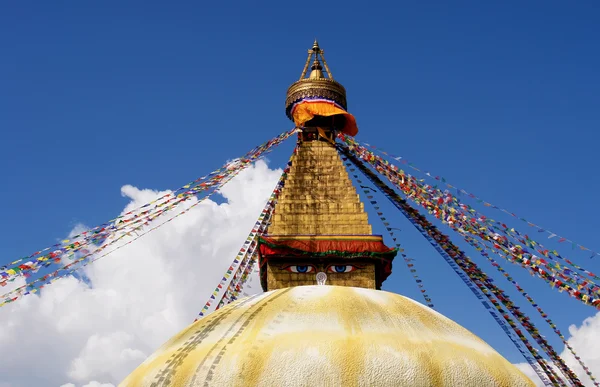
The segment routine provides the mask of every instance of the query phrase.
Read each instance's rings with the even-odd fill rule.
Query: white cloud
[[[569,328],[569,336],[568,340],[569,344],[590,370],[596,379],[600,378],[600,351],[597,350],[600,343],[600,311],[595,316],[585,319],[580,326],[572,325]],[[586,386],[593,386],[592,382],[572,354],[566,347],[560,355],[565,362],[577,375],[582,383]],[[523,363],[516,365],[526,374],[539,386],[543,386],[538,377],[528,364]]]
[[[92,281],[92,288],[72,277],[59,280],[44,290],[40,296],[29,296],[0,309],[0,347],[3,351],[0,366],[0,387],[54,386],[71,387],[114,387],[159,346],[174,334],[192,322],[240,248],[281,174],[281,170],[272,170],[263,162],[258,162],[226,185],[221,192],[227,202],[220,205],[210,200],[205,201],[184,215],[87,267],[84,274]],[[132,200],[122,213],[136,208],[165,193],[125,185],[121,193]],[[253,292],[260,291],[259,281],[255,277],[251,280]],[[179,211],[174,210],[167,213],[165,220]],[[16,280],[12,288],[24,284]],[[157,218],[151,225],[163,221]],[[82,230],[79,224],[74,233]]]

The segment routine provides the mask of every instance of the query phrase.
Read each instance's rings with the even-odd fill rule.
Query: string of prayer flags
[[[514,336],[515,332],[509,327],[516,326],[509,316],[496,306],[490,306],[489,301],[495,305],[496,300],[489,297],[494,297],[488,293],[486,294],[476,286],[474,282],[465,274],[454,260],[425,230],[420,224],[416,223],[412,217],[407,216],[407,210],[412,208],[396,195],[396,193],[369,170],[351,153],[350,149],[347,148],[342,151],[361,171],[408,219],[417,229],[432,245],[467,286],[482,303],[498,324],[542,380],[547,381],[547,373],[552,378],[552,374],[548,370],[544,368],[543,358],[537,353],[527,339],[527,338],[521,335]],[[498,313],[502,313],[502,319]]]
[[[152,219],[125,233],[111,240],[92,252],[90,252],[73,262],[63,266],[51,273],[32,281],[5,294],[0,297],[0,307],[12,302],[26,295],[36,293],[46,286],[66,276],[70,275],[88,265],[132,243],[147,234],[170,222],[176,218],[188,212],[213,194],[212,193],[198,200],[198,201],[174,216],[137,235],[137,231],[141,231],[142,227],[147,226]],[[115,244],[124,238],[132,235],[132,233],[136,233],[136,237],[117,247],[101,255],[97,255],[110,246]],[[95,257],[90,260],[85,260],[93,255]]]
[[[100,229],[94,228],[97,232],[92,232],[81,241],[74,241],[75,237],[62,242],[70,245],[62,246],[48,254],[42,255],[48,248],[35,252],[32,256],[40,255],[28,262],[22,263],[25,258],[12,262],[12,267],[0,267],[0,286],[5,286],[20,276],[28,278],[42,268],[46,268],[53,264],[63,264],[71,259],[71,261],[58,269],[0,296],[0,307],[13,302],[25,295],[34,293],[58,279],[71,274],[92,262],[109,254],[123,246],[118,247],[100,256],[98,254],[126,237],[137,235],[131,242],[182,215],[221,188],[241,171],[295,133],[297,129],[285,132],[252,150],[243,158],[238,160],[233,166],[230,161],[222,169],[222,173],[215,175],[197,187],[192,188],[186,191],[185,195],[172,198],[155,205],[152,210],[145,210],[138,214],[126,219],[119,217],[119,225],[112,225],[106,224]],[[207,195],[201,198],[188,208],[155,227],[139,235],[137,233],[161,215],[177,207],[184,201],[193,197],[199,192],[209,190]],[[149,203],[139,208],[149,208]],[[76,254],[83,254],[78,259]],[[126,214],[132,215],[133,210]],[[98,241],[101,245],[96,248]],[[91,252],[88,248],[94,248]],[[94,260],[89,258],[95,256]],[[78,234],[83,235],[88,232]],[[96,236],[101,233],[101,237]]]
[[[478,221],[482,221],[492,228],[496,229],[498,232],[506,234],[510,237],[534,249],[549,258],[555,257],[564,261],[594,279],[600,279],[598,276],[576,265],[568,259],[563,257],[555,250],[547,249],[540,243],[533,240],[527,236],[523,237],[519,232],[514,229],[509,228],[505,225],[492,219],[490,219],[481,214],[477,213]],[[455,205],[460,204],[460,208],[464,209],[466,213],[476,213],[476,210],[469,206],[464,204],[456,197],[453,198],[449,191],[443,192],[436,187],[422,184],[422,180],[415,179],[409,175],[407,177],[400,169],[401,183],[404,184],[408,182],[404,180],[409,180],[412,184],[416,184],[421,188],[417,191],[427,190],[432,191],[436,191],[434,195],[450,197],[451,205]],[[398,173],[398,168],[377,156],[373,156],[380,164],[387,168],[391,168],[396,173]],[[346,138],[347,143],[355,144],[356,148],[367,150],[352,139]],[[558,240],[559,243],[567,241],[566,237]],[[500,228],[499,225],[503,225],[504,229]],[[574,275],[576,276],[579,274],[575,272]],[[525,250],[525,254],[529,253]]]
[[[236,300],[239,295],[242,291],[252,272],[258,259],[258,238],[266,233],[269,224],[279,196],[283,188],[292,164],[292,156],[297,153],[298,149],[296,146],[276,186],[263,210],[259,216],[260,225],[256,225],[250,234],[253,239],[247,251],[246,258],[235,274],[227,289],[223,295],[216,309]]]
[[[499,227],[493,223],[489,223],[482,215],[472,211],[464,211],[459,201],[441,197],[438,193],[426,186],[424,187],[410,178],[400,187],[407,197],[419,204],[443,222],[462,235],[474,234],[483,240],[493,242],[495,247],[504,251],[522,266],[532,267],[537,266],[543,267],[553,276],[559,276],[565,281],[573,285],[581,292],[586,290],[593,297],[592,293],[597,286],[593,281],[583,278],[578,271],[561,266],[558,262],[551,263],[544,259],[537,256],[515,243],[510,242],[508,238],[503,238],[499,233],[503,234],[519,243],[530,245],[526,240],[514,235],[515,230],[511,231]],[[578,266],[576,267],[592,278],[597,278],[594,274]],[[538,249],[537,252],[552,260],[552,255]],[[393,178],[390,174],[386,172],[386,176]]]
[[[513,212],[498,206],[492,204],[482,199],[476,195],[448,183],[445,178],[420,169],[401,156],[386,152],[382,148],[376,147],[370,144],[366,143],[361,144],[355,140],[347,136],[343,136],[347,139],[349,139],[355,143],[369,148],[376,152],[380,153],[404,165],[406,165],[410,168],[425,175],[429,179],[433,179],[437,181],[437,184],[443,184],[449,189],[455,190],[458,197],[463,195],[480,203],[487,207],[500,211],[508,215],[525,223],[529,226],[537,229],[537,233],[544,233],[548,235],[546,239],[551,239],[555,238],[560,243],[567,242],[575,248],[579,248],[581,250],[587,251],[591,254],[590,258],[597,256],[600,256],[600,252],[592,250],[576,242],[561,236],[524,218],[519,216]]]
[[[214,301],[216,301],[220,293],[224,290],[223,294],[218,301],[216,308],[217,309],[235,300],[242,290],[252,271],[257,259],[258,237],[264,234],[267,229],[279,195],[284,185],[291,166],[292,156],[277,183],[266,204],[245,241],[234,259],[232,264],[223,276],[215,288],[212,294],[204,305],[195,321],[199,320],[208,313]],[[295,147],[293,154],[297,154],[297,147]]]
[[[122,232],[127,233],[137,224],[144,223],[159,212],[164,212],[176,207],[180,203],[198,195],[199,193],[222,185],[221,183],[241,171],[295,133],[298,129],[292,129],[255,148],[244,156],[226,164],[221,168],[193,181],[170,193],[164,195],[136,209],[121,215],[107,222],[31,254],[29,256],[17,259],[4,266],[0,267],[0,286],[6,286],[7,282],[11,282],[18,276],[37,272],[40,268],[49,266],[53,264],[59,264],[65,260],[72,259],[75,253],[84,248],[99,244],[116,233]]]
[[[434,308],[431,298],[425,289],[422,281],[418,275],[415,268],[414,259],[410,258],[405,254],[393,231],[395,229],[390,227],[390,224],[384,216],[383,218],[383,213],[378,211],[380,208],[378,204],[374,199],[374,196],[370,195],[371,192],[376,192],[376,190],[367,186],[363,186],[359,176],[355,173],[355,169],[351,167],[353,164],[347,160],[346,165],[361,188],[376,210],[376,212],[393,241],[402,257],[421,294],[425,300],[427,307]],[[346,159],[342,153],[342,158],[346,160]]]
[[[485,257],[491,262],[492,266],[496,268],[517,290],[538,312],[541,316],[548,324],[554,332],[561,340],[565,346],[571,353],[588,376],[592,381],[595,386],[600,387],[600,385],[589,369],[575,351],[553,321],[549,317],[539,305],[536,301],[534,301],[530,294],[525,291],[500,265],[497,261],[492,258],[485,250],[492,251],[493,253],[500,254],[500,253],[484,245],[482,250],[475,238],[469,237],[472,246],[476,248]]]
[[[239,268],[223,296],[217,308],[227,304],[236,300],[250,276],[258,259],[258,238],[266,233],[269,224],[279,196],[283,188],[292,164],[292,159],[293,155],[297,154],[298,148],[296,146],[276,186],[263,210],[259,216],[260,225],[255,225],[256,233],[254,228],[250,235],[253,239],[249,249],[247,251],[246,261]]]
[[[577,270],[584,272],[589,278],[598,279],[596,275],[576,265],[556,252],[551,253],[545,250],[535,252],[543,254],[543,258],[508,240],[516,238],[520,241],[528,242],[528,246],[535,246],[535,242],[526,237],[521,236],[517,231],[492,222],[484,216],[466,206],[448,192],[442,192],[430,186],[424,185],[388,163],[377,155],[346,137],[345,142],[349,145],[349,149],[361,159],[367,162],[405,193],[408,199],[425,208],[433,215],[462,236],[473,234],[485,241],[493,241],[494,247],[502,250],[510,258],[510,262],[521,265],[540,278],[561,291],[565,290],[573,297],[588,305],[600,308],[600,287],[590,279],[583,278]],[[563,260],[576,269],[570,269],[555,262],[548,262],[554,257]],[[504,238],[500,234],[505,234],[508,238]]]
[[[490,278],[443,234],[422,215],[386,185],[372,172],[362,164],[349,148],[346,148],[346,155],[396,206],[441,254],[445,258],[450,258],[479,290],[484,296],[488,298],[528,349],[551,382],[556,382],[560,380],[551,368],[545,364],[510,317],[503,307],[518,320],[521,325],[531,336],[561,371],[576,386],[583,385],[562,359],[539,332],[535,326],[530,320],[510,299],[508,295],[493,283]]]

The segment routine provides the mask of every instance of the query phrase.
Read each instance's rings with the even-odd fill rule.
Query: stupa
[[[427,307],[403,296],[379,290],[390,273],[396,250],[386,246],[381,236],[373,235],[364,207],[334,146],[337,131],[354,137],[358,131],[355,118],[347,111],[346,92],[343,86],[334,80],[324,58],[324,53],[315,40],[299,80],[288,89],[285,112],[300,130],[297,149],[267,232],[259,241],[259,261],[261,285],[266,292],[238,300],[193,323],[162,346],[121,383],[122,387],[157,386],[406,386],[499,386],[514,387],[535,385],[525,375],[482,340],[456,323]]]

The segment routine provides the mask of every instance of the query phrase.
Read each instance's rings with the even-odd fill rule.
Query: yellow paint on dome
[[[119,387],[168,386],[345,386],[411,386],[504,386],[509,387],[534,386],[533,382],[478,337],[442,315],[416,302],[396,294],[376,290],[329,286],[303,286],[273,291],[241,300],[227,306],[194,323],[167,342],[121,383]]]

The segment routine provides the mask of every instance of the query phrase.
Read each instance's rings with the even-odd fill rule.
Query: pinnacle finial
[[[315,38],[312,49],[314,51],[320,51],[320,49],[317,39]]]
[[[347,107],[346,92],[343,86],[334,80],[324,55],[324,51],[320,46],[318,40],[314,38],[314,43],[308,50],[305,64],[298,80],[288,88],[286,99],[286,114],[288,118],[293,119],[291,109],[298,103],[306,99],[317,98],[321,98],[332,101],[345,110]]]
[[[311,67],[311,72],[308,78],[313,79],[318,79],[325,78],[325,77],[322,71],[322,67],[320,62],[319,59],[319,53],[321,53],[321,51],[316,40],[313,46],[312,51],[314,54],[314,60]]]
[[[309,68],[310,60],[314,57],[314,61],[310,67],[311,71],[308,77],[310,79],[320,79],[325,78],[325,76],[322,70],[324,65],[326,72],[329,79],[333,80],[333,78],[325,60],[324,55],[324,51],[320,47],[317,39],[315,38],[312,48],[308,50],[308,57],[304,68],[301,75],[300,79],[304,79],[306,75]]]

